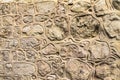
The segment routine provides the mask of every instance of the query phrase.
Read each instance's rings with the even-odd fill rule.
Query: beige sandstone
[[[0,0],[0,80],[120,80],[120,0]]]

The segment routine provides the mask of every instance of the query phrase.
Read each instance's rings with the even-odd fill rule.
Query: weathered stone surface
[[[35,73],[35,66],[34,65],[29,63],[26,63],[22,62],[24,63],[20,62],[14,62],[13,67],[13,72],[18,75],[29,75]]]
[[[3,38],[9,38],[12,34],[12,26],[1,26],[0,29],[0,37]]]
[[[109,45],[105,42],[94,41],[92,45],[90,45],[90,50],[89,50],[91,53],[91,58],[97,59],[101,59],[105,58],[110,55],[110,50]]]
[[[118,0],[114,0],[116,1],[112,0],[112,3],[115,8],[115,9],[120,10],[120,1]]]
[[[27,12],[27,4],[23,3],[21,3],[17,4],[18,9],[17,7],[18,10],[18,13],[21,14],[26,14]],[[24,7],[24,8],[23,9],[23,7]]]
[[[55,6],[55,2],[51,1],[44,1],[36,3],[36,11],[39,13],[44,14],[48,13],[47,14],[51,12],[54,12]]]
[[[35,8],[34,4],[28,4],[27,7],[27,13],[33,15],[31,14],[35,14]]]
[[[91,70],[89,66],[85,63],[75,59],[72,60],[71,58],[71,60],[67,62],[66,66],[67,70],[71,75],[72,76],[72,80],[88,80],[88,79],[90,76],[92,71]]]
[[[67,19],[63,17],[59,16],[57,16],[52,20],[54,21],[54,25],[50,24],[50,22],[48,22],[46,28],[47,28],[46,31],[46,35],[48,38],[49,39],[52,41],[57,41],[58,40],[59,41],[65,39],[68,35],[68,26]]]
[[[89,38],[93,38],[97,36],[99,31],[99,26],[100,28],[99,22],[91,16],[87,15],[83,15],[85,16],[76,16],[76,17],[72,19],[71,26],[70,25],[71,29],[70,27],[71,34],[73,37],[74,38],[77,40],[79,40]]]
[[[91,6],[89,2],[85,1],[80,1],[76,3],[72,6],[71,11],[76,12],[83,12],[88,10]]]
[[[6,3],[1,3],[0,6],[0,14],[3,15],[11,13],[10,12],[9,7],[10,9],[10,5]]]
[[[34,48],[35,46],[39,45],[39,41],[35,38],[31,37],[25,37],[21,39],[21,47],[24,49],[30,48]]]
[[[25,61],[26,59],[24,51],[21,49],[17,49],[19,50],[12,51],[13,57],[12,55],[13,60],[18,61]]]
[[[31,28],[32,28],[31,35],[35,36],[43,34],[44,32],[43,26],[39,24],[33,24]]]
[[[33,16],[31,15],[25,15],[23,18],[23,22],[26,23],[32,23],[33,21]]]
[[[28,36],[30,35],[31,27],[31,25],[27,25],[23,26],[22,30],[22,34]]]
[[[10,61],[10,53],[9,55],[10,51],[8,50],[1,50],[0,53],[1,54],[0,57],[1,55],[0,61]]]
[[[28,50],[30,49],[26,50],[25,49],[26,54],[26,58],[31,61],[35,61],[37,57],[38,56],[36,51],[32,50]]]
[[[35,16],[35,21],[38,22],[43,22],[47,20],[49,18],[48,15],[42,14],[38,14],[36,15]]]
[[[116,15],[114,14],[113,15],[107,15],[105,16],[104,21],[106,22],[104,24],[106,32],[110,38],[116,38],[116,39],[120,39],[119,31],[120,31],[119,23],[120,24],[120,19],[119,16]],[[107,16],[108,18],[106,18]],[[105,18],[106,18],[106,19]]]
[[[57,49],[54,44],[49,44],[45,46],[41,51],[42,54],[49,55],[56,54],[57,53]]]
[[[10,39],[6,39],[4,43],[4,48],[9,49],[18,48],[18,43],[19,43],[17,39],[11,38],[12,39],[8,38]]]
[[[0,80],[120,80],[120,0],[0,0]]]
[[[50,66],[47,62],[43,61],[38,61],[37,66],[38,64],[38,74],[42,76],[46,76],[47,74],[51,72],[51,70]]]
[[[3,25],[4,26],[8,26],[13,25],[13,16],[6,15],[8,16],[3,16],[2,20],[3,19],[2,21]]]

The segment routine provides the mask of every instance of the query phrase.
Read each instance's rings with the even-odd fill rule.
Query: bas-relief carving
[[[0,80],[120,80],[120,0],[0,0]]]

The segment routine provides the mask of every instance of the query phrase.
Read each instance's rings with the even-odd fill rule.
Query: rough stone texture
[[[120,80],[120,0],[0,0],[0,80]]]

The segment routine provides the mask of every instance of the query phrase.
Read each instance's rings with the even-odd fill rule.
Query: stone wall
[[[120,0],[57,0],[0,0],[0,80],[120,80]]]

